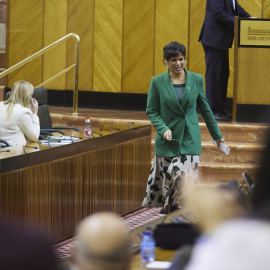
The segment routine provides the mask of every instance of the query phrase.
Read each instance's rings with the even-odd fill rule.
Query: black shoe
[[[230,117],[232,117],[232,114],[230,113],[225,109],[221,112],[224,114]]]
[[[213,114],[215,115],[214,116],[217,121],[230,121],[232,117],[222,112],[217,112]]]

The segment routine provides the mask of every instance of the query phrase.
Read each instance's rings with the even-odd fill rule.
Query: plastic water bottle
[[[91,138],[91,122],[89,116],[87,116],[85,120],[84,129],[84,139],[88,139]]]
[[[152,232],[147,230],[145,231],[144,231],[142,240],[141,241],[140,249],[141,259],[141,269],[145,269],[146,265],[149,263],[154,261],[155,259],[155,241],[152,235]]]

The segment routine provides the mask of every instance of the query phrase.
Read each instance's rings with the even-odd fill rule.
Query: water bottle
[[[141,259],[141,269],[145,269],[145,266],[149,263],[154,261],[155,259],[155,241],[154,239],[151,231],[145,230],[147,231],[144,231],[142,240],[141,241],[140,249]]]
[[[89,116],[87,116],[85,120],[84,129],[84,139],[88,139],[91,138],[91,122]]]

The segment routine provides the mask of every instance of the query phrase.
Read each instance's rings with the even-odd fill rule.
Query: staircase
[[[202,139],[202,154],[200,155],[199,176],[199,180],[204,183],[222,183],[227,182],[233,179],[237,179],[239,184],[243,182],[243,178],[242,173],[246,171],[255,181],[256,175],[256,170],[259,166],[261,150],[263,150],[265,141],[265,134],[268,127],[267,125],[224,123],[218,123],[226,144],[230,149],[230,154],[227,156],[214,145],[211,141],[212,139],[204,122],[200,120],[200,124]],[[154,150],[155,130],[153,127],[152,132],[152,156],[154,156]]]

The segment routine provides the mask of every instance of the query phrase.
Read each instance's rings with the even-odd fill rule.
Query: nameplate
[[[238,28],[239,32],[238,45],[240,47],[256,47],[265,48],[263,47],[269,48],[270,46],[270,19],[250,19],[239,18],[239,23]]]

